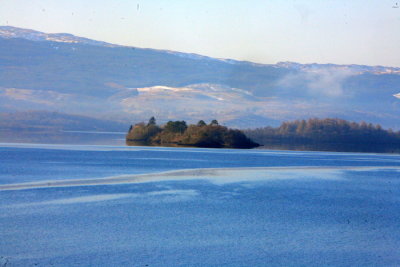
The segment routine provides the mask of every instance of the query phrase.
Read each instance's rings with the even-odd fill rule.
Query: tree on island
[[[154,125],[156,125],[156,120],[154,116],[150,118],[148,123],[147,126]]]
[[[213,126],[218,125],[219,125],[218,121],[214,119],[214,120],[211,121],[210,125],[215,125]]]
[[[208,125],[203,121],[205,120],[200,120],[197,124],[198,127],[202,127]]]
[[[185,132],[187,128],[187,125],[185,121],[168,121],[166,125],[164,126],[164,130],[170,132],[177,133],[181,133],[181,134]]]
[[[150,119],[148,124],[146,126],[146,124],[142,122],[131,126],[126,137],[127,139],[145,142],[147,142],[154,136],[158,134],[161,130],[161,128],[155,124],[155,120],[154,117],[152,117],[154,120]],[[154,121],[154,124],[150,123]]]

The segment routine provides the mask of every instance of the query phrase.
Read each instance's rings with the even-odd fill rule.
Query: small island
[[[235,148],[246,149],[258,147],[259,145],[247,137],[242,131],[235,129],[230,129],[219,124],[217,120],[213,120],[210,124],[206,124],[202,119],[196,124],[187,125],[186,121],[170,121],[162,126],[157,126],[155,117],[151,117],[147,124],[143,122],[131,126],[126,137],[126,141],[127,145],[169,146],[201,147],[204,148]]]

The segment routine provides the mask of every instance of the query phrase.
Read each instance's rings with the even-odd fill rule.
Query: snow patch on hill
[[[400,74],[400,68],[396,67],[376,66],[357,65],[355,64],[348,65],[326,64],[319,64],[315,63],[307,64],[302,64],[294,62],[288,62],[279,62],[274,66],[281,68],[285,68],[290,69],[307,72],[313,72],[328,71],[326,70],[333,71],[335,70],[340,71],[350,71],[355,74],[371,73],[374,74]]]

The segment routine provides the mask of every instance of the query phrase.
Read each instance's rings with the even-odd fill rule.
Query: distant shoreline
[[[358,123],[335,118],[329,118],[321,119],[313,118],[313,119],[284,122],[280,126],[275,128],[269,126],[262,128],[244,130],[245,134],[260,144],[265,148],[273,149],[322,151],[345,152],[361,152],[384,153],[400,153],[400,132],[396,132],[390,129],[386,130],[379,125],[363,122]]]

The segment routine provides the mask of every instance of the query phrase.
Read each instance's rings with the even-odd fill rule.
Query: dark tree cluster
[[[202,119],[196,124],[187,125],[185,121],[170,121],[162,126],[158,126],[155,122],[154,116],[152,117],[147,125],[144,122],[131,126],[126,138],[128,144],[136,144],[139,142],[144,145],[155,145],[168,146],[172,145],[181,146],[206,147],[213,148],[253,148],[259,146],[259,145],[248,138],[244,133],[239,130],[228,128],[219,124],[217,120],[213,120],[210,124],[206,124]]]
[[[264,145],[276,142],[286,143],[317,144],[329,143],[344,144],[368,145],[372,144],[377,145],[389,145],[400,146],[400,132],[395,132],[390,129],[385,131],[380,125],[374,125],[370,123],[363,122],[359,123],[346,121],[341,119],[334,119],[330,118],[322,119],[312,118],[314,119],[292,121],[282,123],[278,128],[268,127],[246,130],[245,132],[247,136]]]

